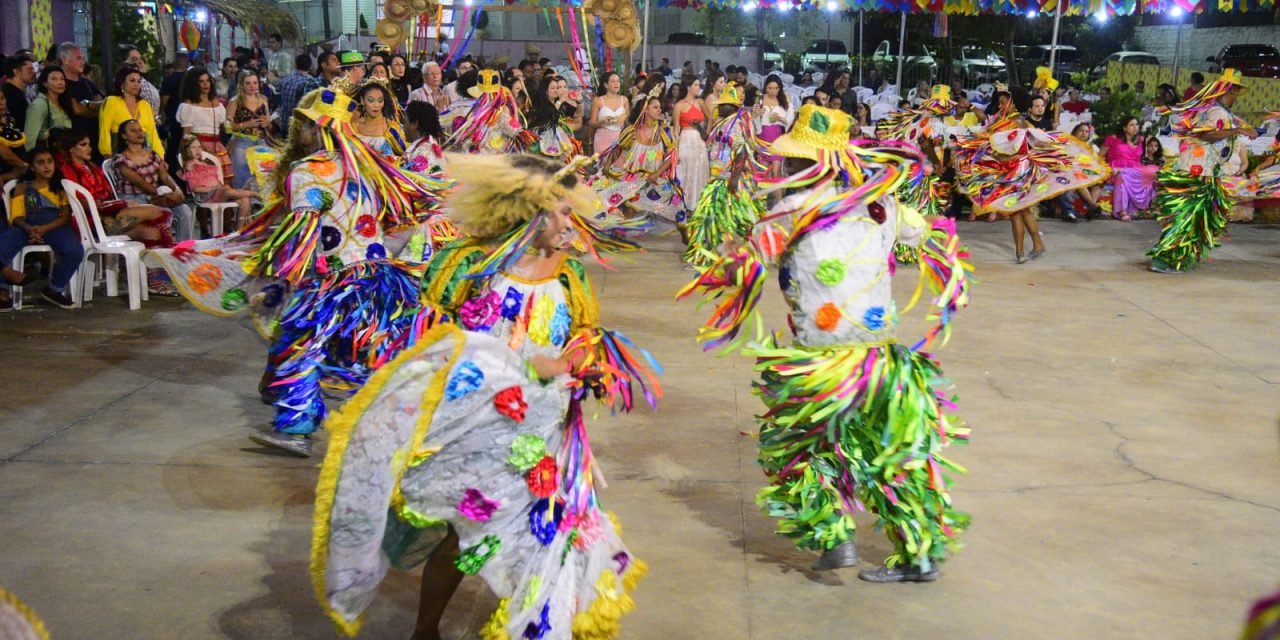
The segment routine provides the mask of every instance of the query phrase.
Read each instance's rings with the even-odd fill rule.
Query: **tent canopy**
[[[1208,9],[1209,0],[833,0],[840,10],[856,10],[900,13],[942,13],[964,15],[1025,15],[1029,13],[1056,13],[1058,1],[1064,2],[1063,15],[1072,16],[1105,14],[1111,16],[1140,13],[1161,14],[1177,11],[1200,13]],[[821,10],[827,8],[828,0],[658,0],[658,6],[686,8],[714,7],[735,8],[745,5],[767,9],[783,6],[790,8]],[[1240,12],[1268,10],[1274,6],[1274,0],[1218,0],[1217,10]]]

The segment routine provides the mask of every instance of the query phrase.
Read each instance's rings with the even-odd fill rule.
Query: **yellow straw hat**
[[[718,99],[718,104],[730,104],[740,106],[744,103],[745,96],[743,91],[733,81],[726,84],[719,94]]]
[[[1228,68],[1223,70],[1222,75],[1215,81],[1214,85],[1222,85],[1221,93],[1226,93],[1232,86],[1236,86],[1240,87],[1240,92],[1243,93],[1249,89],[1243,82],[1243,78],[1241,72],[1235,69]]]
[[[819,160],[821,151],[840,151],[849,146],[852,118],[846,112],[812,105],[803,105],[800,110],[793,128],[775,140],[771,145],[770,153],[786,157]]]
[[[474,98],[478,98],[483,94],[497,93],[502,87],[500,81],[498,71],[490,69],[483,69],[479,71],[479,76],[476,85],[468,88],[467,93]]]
[[[320,125],[327,125],[334,122],[339,123],[351,123],[358,104],[343,91],[330,87],[316,90],[320,94],[309,107],[305,108],[300,107],[295,109],[294,113],[305,117]]]

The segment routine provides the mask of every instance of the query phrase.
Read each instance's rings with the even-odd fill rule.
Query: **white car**
[[[954,76],[968,83],[983,83],[999,81],[1007,81],[1008,75],[1007,66],[1001,57],[988,48],[972,46],[963,46],[953,60],[952,66]]]
[[[908,79],[915,78],[925,80],[931,83],[938,77],[938,64],[929,47],[923,44],[907,42],[905,47],[904,68],[904,74]],[[891,75],[896,72],[897,58],[897,46],[884,39],[873,52],[872,64],[886,74]]]
[[[1091,77],[1096,80],[1106,75],[1108,64],[1114,62],[1154,65],[1158,66],[1160,63],[1157,57],[1153,54],[1147,52],[1137,51],[1124,51],[1111,54],[1091,70]]]
[[[817,68],[821,69],[847,67],[850,63],[850,58],[844,42],[837,40],[814,40],[805,50],[802,56],[802,69]]]

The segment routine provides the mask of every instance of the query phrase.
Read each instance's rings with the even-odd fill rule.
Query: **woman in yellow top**
[[[163,158],[165,152],[156,127],[156,118],[149,104],[141,98],[142,80],[141,72],[135,67],[124,67],[117,73],[111,94],[102,105],[99,111],[99,151],[105,157],[109,157],[117,151],[112,146],[120,125],[131,120],[136,120],[141,124],[150,148]]]

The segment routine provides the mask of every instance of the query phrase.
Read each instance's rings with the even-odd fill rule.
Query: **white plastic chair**
[[[140,257],[145,245],[124,236],[108,236],[103,228],[96,202],[88,190],[72,181],[62,180],[78,227],[85,252],[85,262],[82,266],[83,300],[92,300],[95,264],[91,258],[101,256],[108,296],[118,296],[119,261],[122,257],[125,262],[126,274],[130,310],[141,309],[141,300],[148,298],[147,271]]]
[[[52,248],[46,244],[28,244],[21,249],[11,262],[10,267],[19,273],[24,272],[25,257],[35,253],[51,253],[57,260]],[[77,304],[81,303],[80,286],[84,264],[80,267],[73,276],[69,286],[71,297]],[[19,285],[9,285],[10,297],[14,311],[22,309],[24,288]],[[6,215],[12,194],[19,182],[15,179],[7,182],[2,189]]]
[[[196,205],[197,216],[201,209],[210,211],[211,229],[213,237],[223,236],[224,232],[224,214],[229,209],[238,209],[238,204],[233,202],[227,203],[208,203]],[[206,161],[212,163],[217,169],[218,181],[220,185],[225,185],[220,162],[216,156],[207,151],[202,151],[202,158]],[[180,156],[179,163],[185,169],[185,158]],[[195,238],[193,230],[188,232],[188,237]]]
[[[104,172],[114,192],[118,194],[120,190],[120,186],[117,181],[119,177],[114,167],[115,161],[114,157],[105,159],[102,166]],[[194,239],[194,219],[189,217],[185,221],[184,237]],[[168,192],[167,187],[162,187],[164,192]],[[174,219],[175,221],[179,219],[175,212]]]

